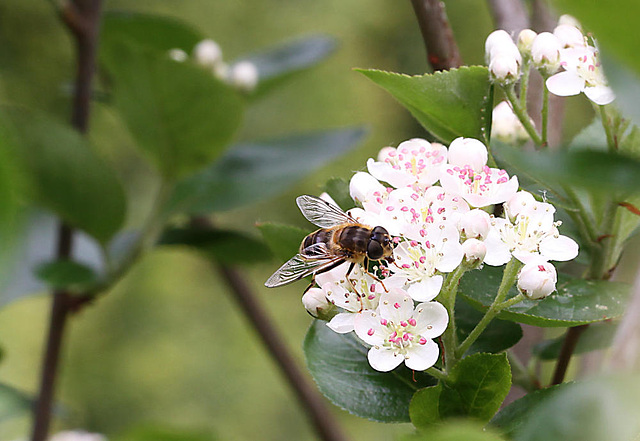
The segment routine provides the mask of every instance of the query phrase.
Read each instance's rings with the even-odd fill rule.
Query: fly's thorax
[[[337,244],[343,249],[357,255],[363,256],[367,254],[367,249],[371,236],[371,229],[357,225],[349,225],[336,231],[335,239]]]

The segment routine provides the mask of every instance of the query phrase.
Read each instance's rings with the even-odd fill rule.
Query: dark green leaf
[[[30,189],[36,202],[57,214],[71,225],[87,232],[101,242],[106,243],[121,226],[124,220],[126,209],[125,194],[115,173],[110,166],[99,158],[85,138],[72,128],[40,114],[22,109],[4,107],[2,114],[11,124],[15,138],[14,149],[26,171],[31,176]]]
[[[510,437],[526,422],[534,408],[539,405],[543,405],[544,403],[558,392],[564,390],[570,383],[564,383],[559,385],[553,386],[530,393],[508,405],[504,408],[491,420],[490,425],[499,428],[503,434]]]
[[[503,354],[474,354],[466,357],[454,365],[440,395],[439,411],[442,418],[446,418],[458,416],[470,417],[487,423],[499,409],[511,387],[511,371],[507,356]]]
[[[271,253],[265,243],[248,235],[235,231],[216,229],[182,228],[174,228],[165,232],[160,243],[166,245],[186,245],[198,249],[217,261],[224,264],[245,264],[263,261],[271,257]]]
[[[376,70],[358,70],[390,93],[432,134],[447,145],[457,137],[466,137],[485,140],[485,114],[490,96],[490,86],[487,67],[472,66],[419,76],[412,76]]]
[[[438,384],[439,385],[424,388],[417,391],[410,402],[409,413],[412,424],[419,429],[427,429],[433,427],[433,425],[440,423],[442,419],[439,408],[441,395],[443,387],[442,383]]]
[[[558,291],[541,300],[526,300],[501,312],[498,317],[502,319],[543,327],[569,327],[589,323],[597,322],[619,317],[624,313],[630,289],[629,285],[623,283],[606,281],[591,281],[579,279],[572,279],[561,273],[557,284]],[[502,268],[485,266],[482,271],[476,271],[466,274],[460,282],[460,294],[475,307],[481,309],[488,308],[495,298],[502,276]],[[508,294],[509,298],[516,295],[517,291],[514,286]]]
[[[283,224],[269,223],[261,223],[256,226],[261,232],[265,240],[277,258],[283,261],[286,261],[298,253],[301,244],[303,240],[310,232],[299,228]]]
[[[296,135],[274,140],[239,144],[231,148],[221,159],[204,171],[179,183],[173,196],[171,204],[173,210],[195,214],[228,210],[273,196],[286,189],[291,185],[350,149],[364,136],[365,130],[361,128],[351,128]]]
[[[117,58],[117,52],[108,52],[113,46],[113,40],[125,40],[165,54],[170,50],[175,48],[183,50],[190,54],[195,45],[204,38],[200,33],[186,24],[173,18],[123,11],[110,11],[105,14],[102,24],[101,38],[103,51],[101,55]]]
[[[545,400],[543,405],[538,405],[530,411],[522,423],[514,428],[513,439],[517,441],[545,441],[552,440],[585,441],[601,441],[605,440],[626,441],[637,440],[640,433],[640,400],[640,379],[638,375],[616,376],[601,378],[570,384],[558,390]]]
[[[21,416],[25,416],[30,413],[33,405],[32,399],[27,395],[19,390],[5,384],[0,383],[0,422],[3,422],[11,418]]]
[[[168,57],[140,47],[114,40],[106,49],[117,52],[117,60],[106,59],[105,64],[114,81],[113,92],[115,104],[139,146],[145,151],[166,178],[180,177],[205,167],[223,153],[242,121],[244,103],[239,94],[232,88],[214,77],[211,73],[193,64],[175,62]]]
[[[259,76],[259,82],[256,89],[251,94],[255,96],[263,95],[298,72],[306,70],[329,56],[336,49],[336,43],[334,39],[327,36],[317,35],[279,45],[248,56],[242,57],[234,62],[247,61],[252,62],[257,68]]]
[[[504,439],[472,421],[462,420],[447,423],[437,427],[431,427],[427,430],[421,431],[401,438],[402,441],[500,441]]]
[[[60,260],[40,264],[36,268],[36,273],[37,277],[51,287],[58,289],[81,289],[97,282],[98,277],[94,270],[88,266],[72,261],[64,260]]]
[[[617,327],[615,323],[608,322],[593,324],[584,330],[581,334],[573,353],[577,355],[601,349],[605,349],[609,347],[615,334]],[[555,339],[544,341],[534,346],[532,351],[535,356],[542,360],[552,360],[558,358],[565,338],[565,334]]]
[[[522,328],[517,324],[513,322],[495,319],[491,322],[484,331],[472,345],[466,353],[471,354],[480,352],[497,353],[505,350],[515,345],[522,337]],[[470,332],[474,329],[476,325],[482,318],[483,314],[472,307],[465,301],[457,299],[455,307],[455,315],[456,329],[459,341],[463,341]]]
[[[367,350],[353,334],[337,334],[327,327],[325,322],[316,320],[309,329],[304,342],[304,349],[308,367],[321,392],[336,405],[358,416],[381,422],[409,422],[409,403],[417,389],[436,383],[433,378],[421,372],[413,372],[402,366],[389,373],[384,373],[373,370],[367,360]]]
[[[330,195],[337,204],[344,210],[348,210],[356,205],[350,195],[349,182],[342,178],[330,178],[326,183],[323,190]]]

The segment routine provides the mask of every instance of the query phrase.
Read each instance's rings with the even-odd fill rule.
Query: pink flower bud
[[[585,38],[581,31],[577,27],[570,25],[564,24],[556,27],[553,33],[558,39],[562,48],[578,47],[582,47],[586,46]]]
[[[472,238],[484,240],[489,232],[491,220],[489,214],[482,210],[478,209],[474,209],[464,213],[461,217],[458,225],[460,232],[464,234],[468,239]]]
[[[561,47],[560,40],[555,35],[548,32],[542,32],[536,37],[532,45],[531,52],[533,63],[535,67],[544,71],[549,74],[555,73],[560,68],[560,51]]]
[[[499,83],[504,84],[515,82],[520,77],[520,61],[508,53],[502,52],[494,53],[489,64],[489,70],[492,78]]]
[[[541,259],[533,259],[523,267],[518,276],[518,280],[517,285],[519,290],[530,299],[541,299],[549,295],[556,289],[557,277],[557,273],[555,267],[550,263]]]
[[[538,33],[530,29],[523,29],[518,36],[517,42],[517,46],[522,55],[530,55],[532,45]]]
[[[479,140],[472,138],[464,138],[460,137],[453,140],[450,145],[448,154],[449,160],[449,164],[460,167],[469,166],[476,171],[481,171],[486,164],[488,159],[488,152],[486,146]]]
[[[323,290],[315,287],[309,289],[302,297],[302,302],[306,310],[314,317],[327,319],[329,313],[335,309],[334,305],[328,301]]]
[[[465,260],[469,263],[481,263],[486,255],[487,249],[485,242],[472,238],[466,240],[462,245],[464,252]]]

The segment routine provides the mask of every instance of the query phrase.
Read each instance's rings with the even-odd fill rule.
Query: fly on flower
[[[370,260],[376,261],[383,260],[393,263],[393,243],[391,237],[386,229],[380,226],[372,227],[359,223],[351,216],[335,205],[313,196],[304,195],[295,199],[305,219],[322,228],[306,236],[300,247],[299,253],[284,264],[265,282],[265,286],[270,287],[281,286],[301,279],[309,275],[314,275],[328,271],[345,262],[351,263],[345,277],[347,278],[357,263],[361,264],[366,272]]]

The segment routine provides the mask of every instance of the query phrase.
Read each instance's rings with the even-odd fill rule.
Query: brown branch
[[[516,37],[520,31],[529,27],[529,20],[527,12],[521,0],[488,0],[489,9],[492,16],[495,28],[505,30],[513,36]]]
[[[91,83],[95,71],[97,42],[103,0],[79,0],[75,3],[69,3],[64,6],[61,14],[63,21],[75,37],[77,49],[77,65],[75,89],[71,120],[73,127],[81,133],[86,134],[88,127],[91,90]],[[57,376],[65,326],[70,314],[80,309],[90,299],[74,297],[65,290],[57,290],[52,293],[53,298],[48,332],[42,366],[38,396],[34,408],[34,417],[31,441],[45,441],[48,435],[55,392],[55,384]],[[73,241],[73,230],[62,222],[59,228],[56,255],[58,259],[68,259],[72,257]]]
[[[551,384],[556,385],[563,382],[568,368],[569,363],[582,333],[586,330],[589,325],[587,324],[569,328],[566,335],[559,355]]]
[[[439,0],[412,0],[412,4],[423,38],[427,54],[427,59],[434,71],[446,70],[458,67],[462,65],[462,60],[451,28],[444,8],[444,4]]]

